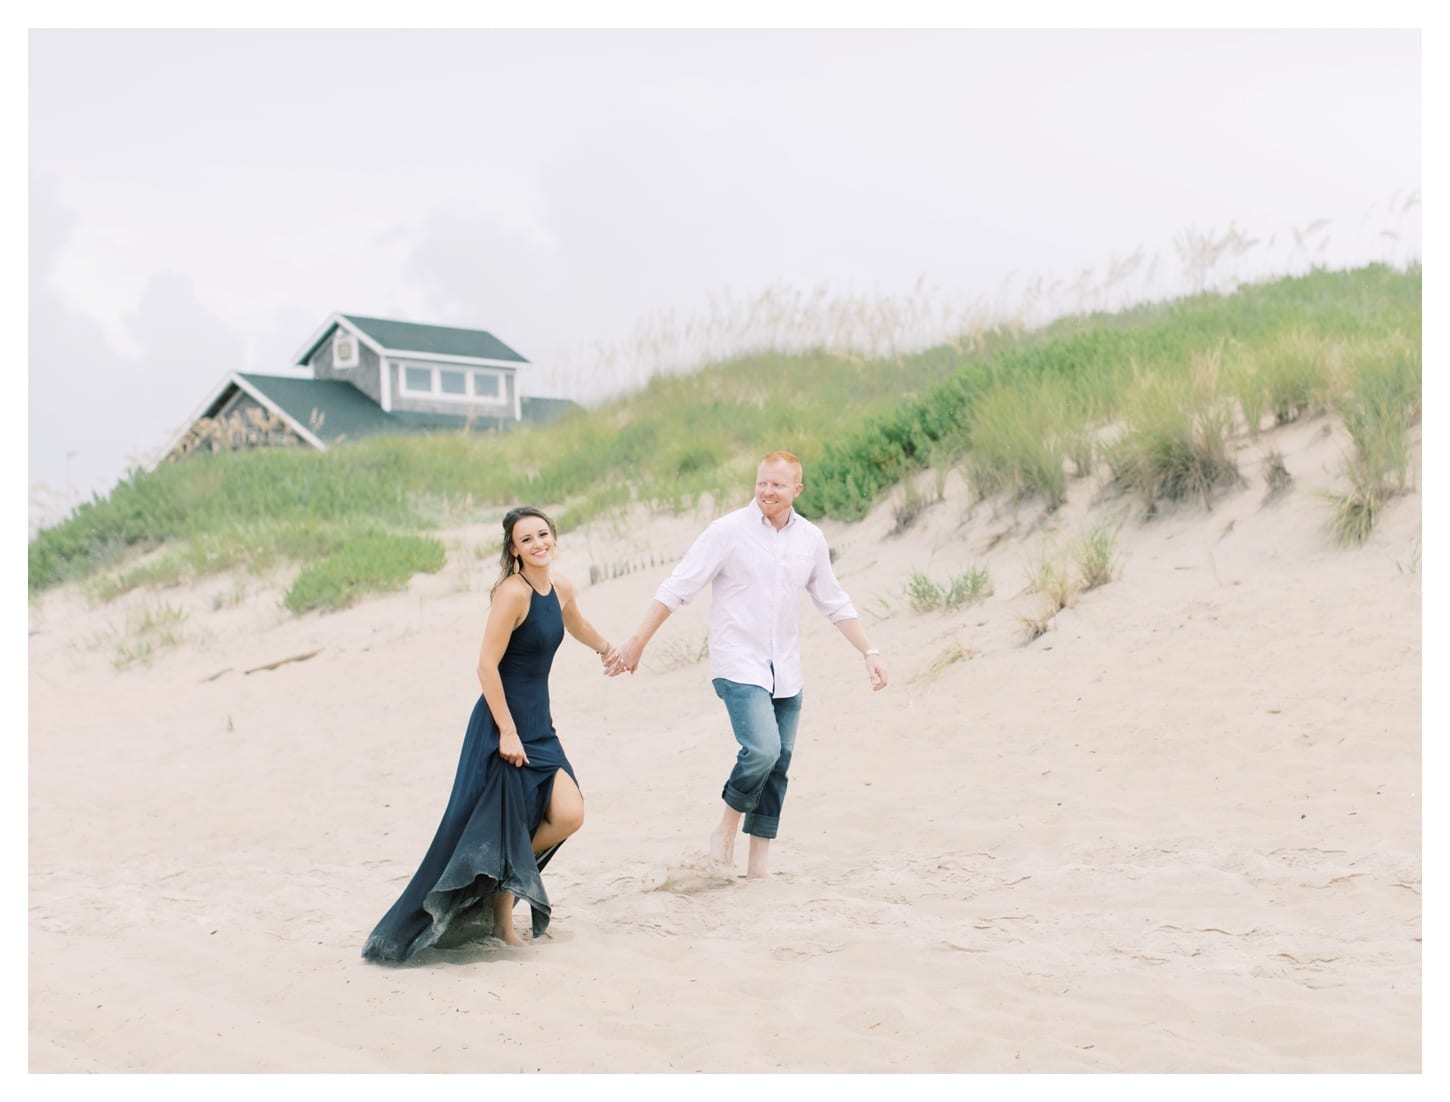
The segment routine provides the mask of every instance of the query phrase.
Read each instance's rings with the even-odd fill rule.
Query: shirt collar
[[[752,496],[751,505],[755,511],[758,519],[761,524],[770,526],[774,530],[774,526],[770,524],[769,518],[763,512],[760,508],[758,501]],[[798,515],[792,506],[786,523],[779,531],[783,531],[791,527],[796,522]]]

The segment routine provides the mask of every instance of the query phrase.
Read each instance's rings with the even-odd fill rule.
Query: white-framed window
[[[466,403],[481,402],[504,404],[507,399],[502,373],[493,370],[400,362],[393,365],[399,370],[401,395],[409,397],[421,397]]]
[[[359,360],[358,342],[354,334],[339,327],[334,334],[332,344],[332,359],[334,368],[349,368],[358,366]]]

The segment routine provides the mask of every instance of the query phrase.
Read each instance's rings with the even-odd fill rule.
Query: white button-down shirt
[[[832,570],[826,540],[819,528],[792,510],[787,525],[777,531],[753,499],[750,504],[718,519],[706,528],[656,593],[656,599],[674,613],[709,583],[712,587],[709,635],[709,666],[712,677],[761,686],[778,698],[794,697],[803,687],[799,641],[800,591],[806,589],[819,612],[833,623],[859,616]]]

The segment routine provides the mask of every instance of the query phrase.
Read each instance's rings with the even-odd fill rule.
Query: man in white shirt
[[[793,510],[793,502],[803,490],[801,463],[792,453],[780,451],[767,455],[758,467],[754,501],[708,525],[660,588],[638,630],[620,650],[608,673],[634,672],[648,642],[665,620],[709,583],[712,588],[709,636],[710,673],[715,690],[725,703],[740,750],[722,793],[724,812],[710,839],[710,853],[716,860],[731,864],[736,830],[751,835],[747,876],[767,877],[769,845],[777,833],[802,699],[798,614],[800,591],[806,589],[815,605],[863,656],[873,692],[887,687],[887,675],[878,650],[871,645],[852,602],[835,577],[822,531]]]

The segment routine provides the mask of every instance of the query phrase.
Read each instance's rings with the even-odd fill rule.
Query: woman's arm
[[[608,640],[582,614],[573,585],[568,579],[555,572],[552,576],[553,583],[559,592],[562,618],[565,628],[571,636],[592,650],[602,658],[606,658],[612,649]]]
[[[500,585],[490,606],[479,657],[477,671],[482,693],[500,733],[500,756],[517,767],[528,763],[508,707],[499,672],[499,665],[513,631],[522,623],[528,612],[529,596],[524,582],[509,578]]]

